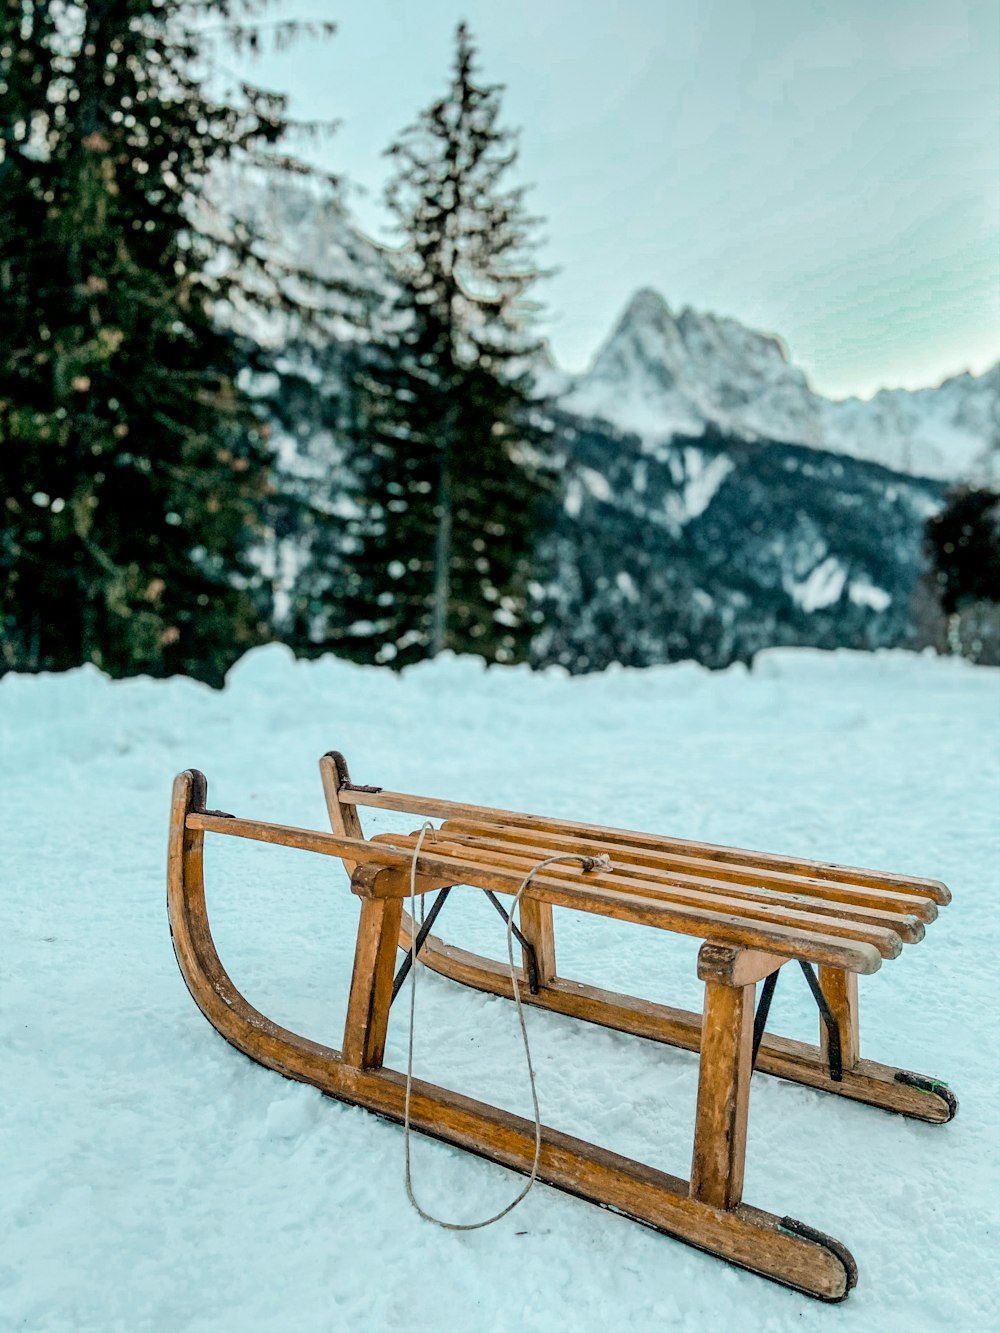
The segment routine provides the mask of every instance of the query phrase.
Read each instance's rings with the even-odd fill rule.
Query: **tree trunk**
[[[447,645],[448,615],[451,600],[450,573],[452,538],[452,501],[450,467],[450,429],[445,427],[439,483],[437,523],[435,541],[431,638],[429,646],[429,655],[435,658]]]

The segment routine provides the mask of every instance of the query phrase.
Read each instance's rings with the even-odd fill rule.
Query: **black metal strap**
[[[375,794],[381,792],[383,788],[376,786],[357,784],[351,781],[346,759],[341,752],[331,750],[323,757],[329,757],[333,762],[337,772],[339,784],[341,788],[362,793]]]
[[[407,950],[404,958],[394,978],[390,1003],[394,1001],[412,967],[414,953],[418,954],[438,915],[453,886],[446,886],[439,891],[416,936],[415,947]]]
[[[844,1294],[834,1298],[821,1297],[821,1299],[837,1302],[844,1300],[849,1292],[857,1285],[858,1277],[857,1265],[851,1252],[838,1240],[795,1219],[786,1216],[781,1219],[779,1226],[780,1230],[796,1235],[825,1248],[835,1255],[844,1267],[846,1284]]]
[[[842,1081],[842,1053],[839,1028],[812,966],[802,960],[798,960],[801,968],[816,1002],[827,1030],[830,1076],[832,1081]]]
[[[439,913],[453,886],[446,886],[439,891],[416,936],[415,947],[407,950],[404,958],[394,978],[390,1003],[394,1001],[411,969],[414,955],[419,953]],[[537,994],[539,990],[537,963],[534,949],[491,890],[483,890],[486,896],[510,928],[524,952],[525,967],[530,993]]]
[[[843,1074],[842,1051],[839,1028],[813,968],[809,963],[799,959],[799,963],[817,1005],[827,1032],[829,1056],[830,1081],[842,1081]],[[751,1068],[755,1067],[780,969],[766,976],[755,1016]]]
[[[764,1033],[769,1012],[780,969],[776,969],[765,978],[755,1016],[752,1053],[752,1064],[751,1068],[755,1068],[759,1049]]]
[[[945,1104],[948,1110],[948,1120],[954,1118],[958,1108],[958,1101],[952,1090],[942,1081],[905,1070],[897,1070],[894,1076],[894,1081],[914,1088],[925,1093],[938,1096]]]
[[[535,994],[539,992],[537,961],[534,949],[491,890],[484,890],[486,895],[505,922],[510,926],[512,933],[517,940],[524,952],[525,966],[530,993]]]

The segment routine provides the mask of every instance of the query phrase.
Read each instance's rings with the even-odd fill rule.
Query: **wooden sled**
[[[371,806],[444,821],[426,837],[417,862],[416,891],[437,894],[418,938],[419,957],[442,975],[497,995],[513,996],[508,970],[491,960],[449,946],[428,932],[451,890],[459,884],[485,890],[505,916],[496,894],[515,895],[531,867],[552,852],[610,853],[612,869],[588,871],[564,863],[539,873],[520,902],[521,996],[527,1003],[701,1053],[691,1177],[689,1182],[544,1126],[538,1178],[819,1299],[842,1301],[856,1282],[855,1260],[841,1243],[793,1218],[768,1214],[741,1201],[752,1068],[931,1122],[942,1123],[952,1118],[958,1103],[942,1082],[859,1058],[856,980],[919,939],[950,895],[940,882],[793,859],[420,797],[352,784],[343,757],[331,752],[320,761],[333,834],[244,819],[206,809],[207,780],[193,769],[179,775],[174,784],[168,871],[168,906],[175,954],[191,994],[209,1022],[235,1047],[266,1067],[400,1123],[404,1119],[405,1076],[382,1064],[390,1007],[408,966],[408,957],[394,978],[398,946],[409,947],[411,923],[404,910],[416,835],[364,838],[357,807]],[[203,846],[206,833],[241,837],[341,858],[361,907],[343,1048],[330,1049],[273,1024],[237,991],[215,952],[204,901]],[[567,981],[556,975],[552,912],[555,904],[701,938],[697,974],[706,987],[703,1014],[697,1015]],[[534,1122],[444,1088],[414,1080],[410,1116],[414,1128],[525,1174],[536,1152]],[[821,1035],[817,1047],[764,1034],[768,1008],[779,971],[790,961],[801,967],[821,1009]],[[764,983],[755,1021],[756,983]]]

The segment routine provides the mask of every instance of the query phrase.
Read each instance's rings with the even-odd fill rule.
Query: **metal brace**
[[[821,1017],[827,1031],[829,1056],[830,1081],[842,1081],[843,1074],[842,1053],[839,1028],[812,966],[808,962],[797,960],[819,1009]],[[765,978],[755,1017],[751,1068],[755,1067],[780,969],[776,969]]]
[[[418,954],[438,915],[453,886],[446,886],[439,891],[417,934],[414,948],[407,950],[404,958],[394,978],[390,1002],[390,1006],[396,997],[412,967],[414,953]]]
[[[537,966],[537,961],[534,949],[491,890],[484,890],[486,895],[505,922],[510,926],[512,932],[524,952],[525,964],[530,994],[538,994],[539,989]]]
[[[414,948],[408,950],[394,978],[390,1002],[394,1001],[412,967],[414,953],[418,954],[430,931],[453,886],[446,886],[439,891],[417,934]],[[534,948],[510,917],[492,891],[482,890],[506,923],[510,924],[512,932],[524,952],[525,969],[530,993],[537,994],[539,990],[537,964]]]
[[[380,793],[384,789],[379,786],[356,784],[351,781],[346,758],[341,752],[331,750],[323,757],[329,757],[333,762],[337,772],[340,788],[363,793],[374,794]]]

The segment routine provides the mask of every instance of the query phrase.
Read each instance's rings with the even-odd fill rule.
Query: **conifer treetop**
[[[528,332],[534,308],[523,296],[541,275],[531,253],[538,221],[524,212],[525,186],[506,187],[505,177],[518,158],[517,133],[500,125],[502,85],[482,83],[477,78],[476,47],[465,23],[458,25],[451,81],[445,94],[425,109],[386,151],[396,168],[386,191],[386,203],[405,242],[400,258],[403,277],[414,285],[430,319],[455,332],[451,350],[457,363],[467,366],[477,363],[493,368],[536,351],[541,344]]]

